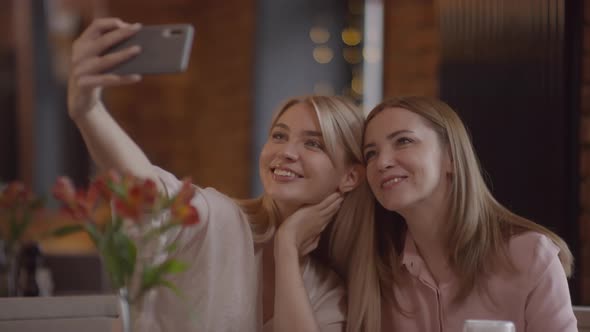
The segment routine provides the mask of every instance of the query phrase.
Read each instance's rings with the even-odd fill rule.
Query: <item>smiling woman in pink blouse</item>
[[[572,309],[567,280],[571,272],[572,256],[563,240],[545,228],[511,212],[495,200],[484,182],[468,133],[458,115],[447,105],[439,100],[422,97],[407,97],[385,101],[372,110],[367,119],[363,146],[368,182],[379,204],[376,208],[376,222],[369,225],[357,242],[357,252],[369,252],[366,248],[377,248],[372,255],[357,255],[352,265],[377,266],[363,272],[365,282],[348,291],[358,302],[365,303],[364,320],[353,324],[366,331],[377,331],[379,321],[383,331],[460,331],[466,319],[510,320],[519,332],[548,331],[576,331],[576,320]]]

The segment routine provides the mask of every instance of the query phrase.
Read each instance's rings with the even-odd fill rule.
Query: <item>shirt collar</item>
[[[408,271],[414,276],[418,276],[420,271],[420,267],[422,264],[422,259],[417,250],[416,245],[409,231],[406,231],[404,243],[404,248],[402,254],[401,261],[403,266],[405,266]]]
[[[439,286],[435,282],[423,259],[418,252],[415,242],[408,230],[406,232],[403,252],[401,256],[401,260],[402,264],[410,274],[432,288],[438,289],[439,287],[444,288],[448,287],[454,280]]]

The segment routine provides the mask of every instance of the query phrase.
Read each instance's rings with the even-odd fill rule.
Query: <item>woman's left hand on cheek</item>
[[[321,233],[337,213],[343,200],[341,193],[333,193],[318,204],[302,207],[289,217],[282,223],[277,231],[275,238],[275,257],[284,253],[294,254],[296,252],[299,257],[305,256],[316,248],[318,245]]]

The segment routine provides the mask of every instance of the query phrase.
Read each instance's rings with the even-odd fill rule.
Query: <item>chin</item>
[[[274,190],[270,189],[272,190],[266,191],[266,195],[267,195],[275,201],[279,201],[284,203],[293,204],[302,203],[304,195],[288,190]]]
[[[387,199],[379,200],[379,201],[384,208],[390,211],[398,212],[405,209],[406,208],[411,205],[410,201],[398,198],[385,198]]]

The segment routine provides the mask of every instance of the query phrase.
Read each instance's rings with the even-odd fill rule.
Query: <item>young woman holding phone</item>
[[[249,200],[235,200],[211,188],[198,188],[193,202],[200,214],[201,224],[166,236],[163,243],[175,241],[178,245],[175,255],[190,264],[189,270],[173,280],[188,299],[188,303],[183,303],[167,290],[156,291],[144,299],[137,331],[344,331],[346,324],[346,299],[341,280],[324,262],[331,261],[332,253],[350,253],[350,246],[333,243],[328,238],[354,238],[354,231],[344,232],[345,227],[364,217],[370,196],[366,188],[361,149],[363,118],[361,111],[352,103],[342,98],[313,96],[288,100],[273,119],[268,139],[261,152],[259,170],[264,190],[262,197]],[[104,74],[108,69],[142,52],[137,46],[103,55],[106,50],[137,32],[142,28],[111,17],[93,21],[74,44],[72,73],[69,81],[68,100],[69,115],[79,129],[92,157],[101,170],[112,169],[155,180],[161,190],[171,194],[178,190],[181,183],[175,176],[153,165],[140,148],[110,116],[100,98],[101,88],[136,83],[142,78],[137,75]],[[334,261],[334,267],[345,266],[343,262]],[[314,251],[321,240],[322,251]],[[188,311],[197,313],[194,320]]]

